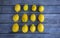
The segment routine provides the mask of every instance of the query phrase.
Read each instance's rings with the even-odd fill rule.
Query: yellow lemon
[[[27,14],[23,14],[22,17],[22,22],[27,22],[28,20],[28,15]]]
[[[15,7],[15,11],[17,12],[21,11],[21,7],[20,4],[16,4]]]
[[[23,7],[24,11],[28,11],[28,4],[25,4]]]
[[[40,23],[40,25],[39,23],[37,28],[39,32],[44,32],[44,25]]]
[[[44,22],[44,15],[43,14],[39,14],[38,19],[40,22]]]
[[[33,5],[32,6],[32,11],[36,11],[37,7],[35,4]]]
[[[39,6],[39,10],[38,8],[39,12],[41,12],[41,14],[44,10],[44,6]]]
[[[24,33],[28,32],[28,27],[26,23],[22,28],[22,32]]]
[[[35,22],[36,20],[36,15],[34,14],[32,14],[30,18],[32,22]]]
[[[13,20],[14,22],[18,22],[19,18],[19,16],[20,15],[16,14],[13,16]]]
[[[33,23],[30,27],[30,30],[32,33],[36,31],[36,28],[34,24]]]
[[[15,24],[13,24],[12,28],[12,32],[18,32],[19,30],[19,26],[16,22]]]

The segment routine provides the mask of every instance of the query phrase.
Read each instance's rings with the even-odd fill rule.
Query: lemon
[[[22,17],[22,22],[27,22],[28,20],[28,15],[27,14],[23,14]]]
[[[24,11],[28,11],[28,4],[25,4],[23,7]]]
[[[22,28],[22,32],[24,33],[28,32],[28,27],[26,23]]]
[[[40,25],[39,23],[37,28],[39,32],[44,32],[44,25],[40,23]]]
[[[34,24],[33,23],[30,27],[30,30],[32,33],[36,31],[36,28]]]
[[[41,14],[44,10],[44,6],[39,6],[39,10],[38,8],[39,12],[41,12]]]
[[[14,22],[18,22],[19,18],[19,16],[20,15],[16,14],[13,16],[13,20]]]
[[[32,22],[35,22],[36,20],[36,15],[34,14],[32,14],[30,18]]]
[[[13,24],[12,28],[12,32],[18,32],[19,30],[19,26],[16,22],[15,24]]]
[[[39,14],[38,19],[40,22],[44,22],[44,15],[43,14]]]
[[[15,11],[17,12],[21,11],[21,7],[20,4],[16,4],[15,7]]]
[[[35,4],[33,5],[32,6],[32,11],[36,11],[37,7]]]

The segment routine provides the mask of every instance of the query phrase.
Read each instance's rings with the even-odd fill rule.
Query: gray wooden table
[[[0,0],[0,38],[60,38],[60,0]],[[43,23],[45,28],[44,33],[28,34],[30,33],[25,34],[21,34],[17,33],[19,34],[15,33],[17,34],[12,34],[11,31],[11,27],[14,22],[12,20],[12,16],[16,13],[13,9],[14,5],[18,3],[20,3],[22,5],[26,4],[30,5],[34,4],[39,5],[44,5],[45,9],[43,13],[44,13],[45,19],[44,23]],[[34,13],[29,11],[27,12],[23,12],[23,9],[19,14],[21,17],[23,13],[27,13],[29,15],[30,12],[31,14]],[[19,25],[23,25],[21,23],[21,20],[19,20],[18,24],[19,22]],[[35,12],[35,13],[37,16],[39,12]],[[27,25],[31,24],[29,20],[27,24],[29,24]],[[38,23],[36,20],[35,24],[37,25]]]

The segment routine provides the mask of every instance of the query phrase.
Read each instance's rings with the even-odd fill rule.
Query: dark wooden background
[[[0,38],[60,38],[60,0],[0,0]],[[34,4],[38,5],[42,5],[46,8],[45,9],[43,13],[45,17],[45,20],[43,24],[44,24],[45,29],[43,33],[35,33],[37,34],[33,33],[34,34],[29,33],[25,34],[19,33],[14,34],[16,33],[11,33],[11,26],[12,26],[14,22],[12,20],[12,16],[16,13],[13,9],[14,5],[18,3],[22,5],[27,4],[29,5],[29,7]],[[40,13],[38,12],[29,12],[31,11],[25,12],[22,10],[23,11],[19,12],[19,14],[21,17],[23,13],[27,13],[28,15],[34,13],[37,15]],[[21,20],[20,19],[18,23],[20,24],[18,25],[23,25],[25,23],[21,23]],[[28,25],[32,23],[31,21],[28,21],[27,25],[28,23]],[[35,24],[36,25],[40,22],[36,21]]]

